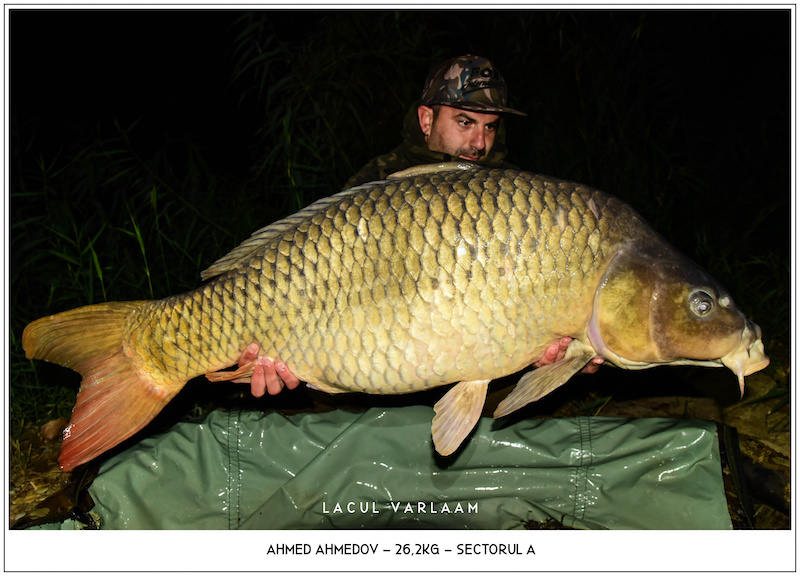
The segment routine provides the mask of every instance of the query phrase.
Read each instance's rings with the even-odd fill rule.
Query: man
[[[426,80],[419,105],[407,112],[402,133],[403,142],[391,152],[375,158],[347,181],[345,189],[371,181],[384,179],[392,173],[417,165],[439,163],[459,159],[495,167],[514,167],[504,161],[507,154],[501,117],[508,114],[525,116],[526,114],[507,106],[507,86],[501,74],[487,58],[465,55],[444,62],[432,69]]]
[[[368,182],[384,179],[393,173],[417,165],[446,162],[460,159],[492,167],[514,167],[505,161],[506,153],[502,128],[502,116],[507,114],[525,116],[526,113],[507,107],[507,86],[501,74],[487,58],[465,55],[444,62],[432,69],[427,77],[418,108],[409,111],[405,118],[402,144],[387,154],[376,157],[349,179],[344,190]],[[251,393],[257,397],[278,394],[284,386],[294,389],[300,382],[283,362],[258,356],[260,349],[257,343],[252,343],[245,350],[239,360],[240,368],[252,364],[253,376],[240,378],[232,381],[251,384]],[[571,338],[565,336],[550,345],[540,360],[533,365],[540,367],[562,359]],[[602,362],[602,358],[595,358],[584,370],[585,374],[596,372]]]

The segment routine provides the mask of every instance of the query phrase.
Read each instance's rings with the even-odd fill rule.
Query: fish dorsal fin
[[[428,164],[415,166],[402,170],[393,173],[388,176],[389,179],[396,179],[411,176],[433,174],[441,172],[447,172],[457,170],[469,170],[477,167],[477,164],[464,161],[453,161],[451,162]]]
[[[485,400],[490,380],[460,381],[444,395],[434,406],[435,415],[432,422],[432,437],[437,452],[443,456],[448,456],[454,452],[476,425],[481,414]]]
[[[563,360],[534,370],[523,375],[519,382],[509,395],[499,404],[493,416],[499,418],[507,415],[545,396],[566,382],[586,365],[596,354],[593,348],[574,338],[570,343]]]
[[[286,232],[296,227],[315,214],[326,209],[331,205],[339,202],[344,197],[351,195],[368,187],[372,187],[376,182],[369,182],[316,201],[292,215],[268,225],[258,230],[230,252],[215,262],[201,273],[201,279],[205,281],[222,274],[239,268],[242,264],[250,260],[254,253],[270,242],[281,236]],[[443,163],[415,166],[392,174],[388,178],[393,179],[458,170],[468,170],[478,166],[468,162],[447,162]]]
[[[250,260],[254,253],[270,242],[281,236],[288,231],[296,227],[317,213],[326,209],[331,205],[337,203],[344,197],[352,194],[356,191],[360,190],[365,186],[358,186],[319,200],[309,205],[297,212],[283,219],[274,222],[256,231],[247,239],[227,254],[215,262],[201,273],[201,279],[205,281],[229,271],[237,269],[244,263]]]

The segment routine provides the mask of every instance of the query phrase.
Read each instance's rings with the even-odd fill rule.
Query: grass
[[[227,169],[211,148],[190,135],[180,139],[164,135],[147,113],[128,123],[111,116],[47,146],[41,134],[50,128],[11,114],[9,173],[11,206],[10,329],[10,417],[12,436],[26,422],[40,422],[69,413],[78,382],[67,372],[26,361],[19,341],[24,325],[40,316],[99,301],[162,297],[197,287],[201,271],[258,228],[334,192],[371,157],[397,146],[404,111],[417,97],[428,68],[444,58],[467,52],[486,54],[499,64],[511,88],[513,106],[528,111],[530,116],[508,122],[510,158],[519,166],[597,186],[634,204],[659,231],[717,276],[751,317],[763,327],[767,350],[789,343],[789,220],[788,108],[772,103],[759,119],[731,111],[748,105],[748,95],[726,94],[715,111],[707,108],[701,98],[716,98],[711,80],[728,60],[739,58],[734,44],[727,45],[732,54],[695,55],[696,63],[668,39],[662,20],[680,17],[652,12],[468,14],[449,19],[436,12],[276,12],[244,14],[225,31],[230,40],[230,82],[225,90],[243,121],[243,169]],[[748,15],[696,15],[692,29],[710,21],[712,41],[729,41],[722,31],[747,29]],[[767,58],[779,53],[774,40],[764,44]],[[769,192],[764,194],[764,174],[769,175]],[[481,34],[474,33],[475,22],[481,22]]]

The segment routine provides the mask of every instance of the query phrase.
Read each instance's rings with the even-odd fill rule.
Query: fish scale
[[[65,470],[94,457],[141,429],[190,379],[203,374],[216,381],[250,377],[252,362],[232,371],[220,371],[238,362],[244,348],[256,341],[270,359],[282,358],[295,375],[322,391],[400,394],[458,382],[436,405],[432,430],[435,448],[445,456],[457,448],[478,420],[489,380],[519,371],[541,357],[547,347],[565,335],[573,338],[564,360],[526,374],[498,408],[498,417],[550,393],[597,355],[625,369],[668,363],[729,366],[740,378],[768,364],[758,327],[747,320],[718,285],[672,249],[625,203],[586,186],[528,172],[454,165],[419,167],[328,197],[258,231],[202,274],[208,283],[194,291],[161,300],[97,304],[38,320],[27,326],[22,339],[27,355],[74,367],[84,377],[59,460]],[[715,301],[721,294],[713,322],[692,311],[692,301]],[[703,326],[686,331],[692,321]]]
[[[593,214],[578,215],[590,200],[580,189],[555,185],[531,174],[520,187],[521,175],[516,178],[517,189],[529,190],[524,202],[506,192],[512,181],[501,172],[483,172],[476,175],[457,173],[434,179],[418,177],[387,185],[365,186],[262,247],[263,257],[225,274],[203,289],[207,297],[179,305],[181,298],[152,304],[140,314],[160,316],[161,321],[133,328],[140,341],[131,345],[152,351],[152,360],[176,377],[188,378],[233,364],[249,341],[260,342],[269,357],[285,358],[293,373],[325,391],[412,392],[466,378],[475,379],[514,371],[531,362],[554,337],[550,325],[564,326],[563,312],[593,292],[583,276],[603,272],[595,263],[604,256],[601,247],[573,246],[574,237],[589,237]],[[205,325],[214,326],[200,348],[175,328],[176,322],[192,328],[187,332],[201,334]],[[518,304],[520,295],[547,306],[532,314]],[[524,251],[526,237],[542,252],[538,255]],[[528,205],[539,208],[532,229]],[[605,248],[614,244],[613,235],[606,234]],[[568,207],[570,216],[559,219]]]

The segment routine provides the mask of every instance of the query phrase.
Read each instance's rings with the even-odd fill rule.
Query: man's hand
[[[566,350],[572,340],[572,337],[563,337],[549,346],[542,357],[538,361],[533,364],[534,367],[539,368],[561,360],[564,358]],[[603,362],[603,358],[599,357],[595,357],[583,368],[582,373],[589,374],[596,373]]]
[[[290,390],[295,388],[299,385],[300,381],[281,360],[273,362],[269,358],[259,355],[261,351],[259,344],[254,342],[247,346],[237,362],[240,367],[253,363],[253,370],[251,375],[238,378],[232,381],[238,383],[250,383],[252,396],[261,397],[266,393],[277,395],[285,386]]]

